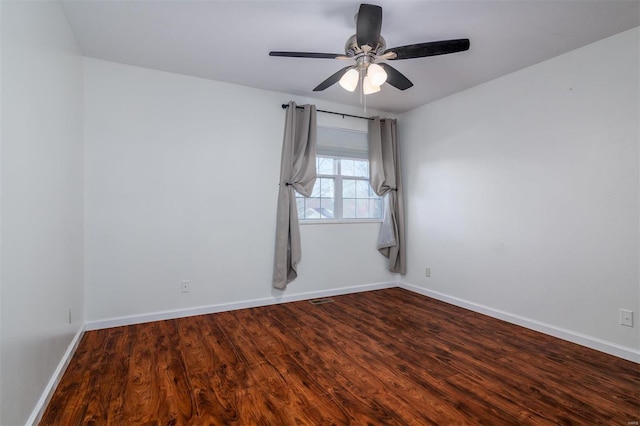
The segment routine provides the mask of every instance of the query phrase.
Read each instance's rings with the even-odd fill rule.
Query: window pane
[[[353,160],[345,159],[341,159],[341,175],[344,176],[356,176],[355,171],[355,161]]]
[[[355,180],[351,179],[343,179],[343,197],[346,198],[355,198],[356,194],[356,187]]]
[[[368,181],[364,180],[357,180],[356,182],[355,180],[356,186],[356,197],[359,198],[368,198],[370,193],[369,190],[370,186]]]
[[[363,177],[368,177],[369,175],[369,162],[366,160],[355,160],[354,163],[355,167],[354,172],[354,176]]]
[[[322,218],[326,218],[330,219],[334,218],[334,199],[332,198],[322,198],[321,201],[321,209],[320,211]]]
[[[336,161],[332,158],[324,157],[317,157],[317,174],[331,175],[335,174],[335,167],[334,162]]]
[[[343,218],[351,219],[352,218],[356,218],[356,211],[355,200],[353,199],[343,199]]]
[[[321,192],[320,191],[320,179],[316,179],[311,195],[311,197],[319,197]]]
[[[382,198],[377,198],[375,199],[370,199],[370,206],[371,218],[382,218],[383,216]]]
[[[367,199],[356,199],[355,201],[356,209],[355,207],[356,213],[356,217],[359,218],[366,218],[370,217],[369,210],[369,200]]]
[[[341,159],[341,175],[345,176],[362,177],[369,177],[369,171],[368,160],[359,160],[345,159]]]
[[[306,206],[305,215],[306,219],[318,219],[321,217],[320,212],[321,203],[320,198],[306,198]]]
[[[305,218],[305,198],[301,198],[297,197],[296,200],[298,216],[301,220]]]
[[[334,198],[334,179],[332,178],[320,178],[316,180],[318,181],[319,179],[320,183],[320,196],[323,198]]]

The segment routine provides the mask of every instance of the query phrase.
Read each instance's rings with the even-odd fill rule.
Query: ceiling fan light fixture
[[[268,55],[282,57],[353,60],[357,63],[352,66],[347,66],[334,73],[313,89],[314,92],[322,91],[338,82],[346,90],[352,92],[361,87],[360,95],[375,93],[379,91],[381,85],[387,83],[391,86],[403,91],[412,87],[413,83],[399,71],[386,63],[375,64],[374,61],[400,60],[418,58],[448,54],[469,50],[470,43],[469,39],[452,39],[410,44],[387,49],[385,39],[380,34],[382,23],[382,8],[377,5],[362,3],[359,8],[355,19],[356,23],[356,33],[347,40],[345,47],[345,54],[309,52],[283,51],[271,51]]]
[[[371,83],[371,81],[369,75],[368,75],[364,77],[363,82],[363,91],[364,95],[367,95],[376,93],[380,91],[380,86],[377,86]]]
[[[344,89],[352,93],[356,88],[358,84],[359,80],[359,73],[355,68],[351,68],[340,78],[339,83]]]
[[[387,74],[383,68],[377,64],[373,63],[368,66],[367,72],[367,76],[371,84],[378,87],[385,83],[387,79]]]

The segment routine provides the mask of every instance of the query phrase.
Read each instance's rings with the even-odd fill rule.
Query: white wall
[[[78,48],[59,4],[52,2],[19,2],[1,1],[2,14],[2,68],[1,75],[2,97],[1,163],[0,170],[2,249],[0,266],[1,310],[0,342],[1,406],[0,425],[24,424],[74,336],[83,322],[83,275],[82,124],[82,61]],[[75,318],[72,324],[68,324],[68,311],[71,307]]]
[[[290,96],[207,80],[85,58],[85,281],[87,321],[95,321],[167,311],[269,298],[275,299],[284,293],[271,289],[276,207],[284,115],[280,105],[290,100]],[[302,259],[298,279],[290,284],[284,296],[395,280],[395,276],[386,271],[386,261],[375,249],[378,224],[306,225],[302,227]],[[319,114],[319,121],[332,126],[366,127],[366,121],[350,120]],[[340,106],[317,103],[318,107],[348,112],[363,112]],[[191,280],[191,293],[182,294],[179,289],[180,280]],[[299,104],[310,100],[295,99]]]
[[[640,347],[639,220],[639,32],[636,28],[403,114],[399,120],[407,195],[408,273],[404,281],[442,296],[549,327],[588,341],[638,351]],[[635,311],[635,328],[618,324],[620,307]],[[431,278],[425,278],[425,266],[431,266]]]

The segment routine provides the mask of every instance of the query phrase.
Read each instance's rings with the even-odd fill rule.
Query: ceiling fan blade
[[[401,90],[405,90],[413,86],[413,84],[410,80],[397,70],[389,65],[385,63],[378,64],[384,69],[387,74],[387,78],[386,82],[395,87]]]
[[[269,56],[284,57],[296,57],[309,58],[332,59],[342,59],[345,54],[320,53],[304,52],[298,52],[276,51],[269,52]]]
[[[379,6],[367,4],[361,4],[359,10],[357,17],[356,30],[356,37],[358,46],[368,45],[374,50],[379,42],[382,22],[382,8]]]
[[[454,39],[452,40],[448,40],[429,42],[403,46],[389,49],[387,49],[384,53],[392,52],[396,54],[396,58],[390,58],[389,60],[409,59],[453,53],[468,50],[470,45],[469,39]]]
[[[350,69],[354,67],[350,66],[347,66],[338,71],[332,75],[312,90],[315,91],[322,91],[326,89],[339,81],[342,76]]]

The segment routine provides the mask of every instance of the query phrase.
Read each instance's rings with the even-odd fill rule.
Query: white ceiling
[[[343,53],[345,41],[355,32],[354,16],[360,2],[303,0],[293,1],[157,1],[115,1],[85,0],[63,2],[63,7],[84,55],[90,57],[352,105],[360,105],[359,94],[345,91],[337,84],[322,92],[312,92],[313,88],[346,64],[339,60],[268,57],[271,50]],[[379,93],[367,97],[367,106],[389,112],[402,112],[640,25],[640,1],[613,0],[405,1],[370,1],[383,7],[382,33],[389,47],[454,38],[470,38],[470,51],[440,56],[389,62],[414,82],[414,87],[402,92],[386,84]]]

